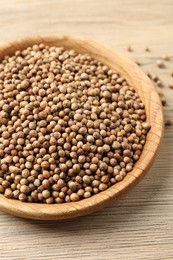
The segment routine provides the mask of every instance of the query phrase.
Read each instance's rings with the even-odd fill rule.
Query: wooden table
[[[110,207],[92,215],[66,221],[56,222],[32,221],[11,216],[1,212],[0,217],[0,260],[21,260],[36,259],[40,260],[67,259],[92,259],[96,260],[127,259],[157,259],[169,260],[173,259],[173,127],[167,127],[159,156],[151,170],[142,182],[126,196]],[[73,34],[95,39],[117,49],[129,56],[142,62],[144,70],[158,74],[164,81],[168,105],[164,110],[165,118],[173,118],[173,92],[167,86],[171,80],[170,72],[173,67],[173,0],[146,0],[142,1],[134,0],[102,0],[98,1],[90,0],[86,1],[78,0],[50,1],[44,0],[0,0],[0,44],[21,37],[36,34]],[[165,52],[171,55],[171,61],[166,63],[167,69],[158,69],[155,63]],[[129,53],[125,50],[129,44],[134,48],[134,52]],[[150,46],[151,52],[144,51],[146,46]]]

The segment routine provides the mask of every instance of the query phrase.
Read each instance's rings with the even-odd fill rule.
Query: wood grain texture
[[[173,184],[173,162],[172,158],[173,152],[173,126],[165,129],[164,139],[159,156],[154,165],[143,181],[139,184],[125,197],[116,202],[113,206],[102,211],[85,217],[58,222],[30,221],[17,218],[1,212],[0,217],[0,259],[6,260],[42,259],[50,260],[55,259],[121,259],[158,259],[169,260],[173,259]],[[23,0],[0,0],[0,44],[33,34],[72,34],[94,39],[123,52],[131,57],[142,61],[143,70],[158,74],[167,85],[171,80],[169,73],[173,68],[173,4],[172,0],[146,0],[142,2],[135,0],[106,0],[93,1],[75,0],[45,1]],[[173,92],[166,85],[165,89],[168,105],[164,110],[166,120],[173,117]],[[164,53],[169,53],[172,58],[171,62],[166,63],[167,69],[159,70],[155,65],[156,60]],[[127,53],[125,49],[129,43],[134,47],[134,53]],[[144,50],[145,46],[150,46],[151,52],[147,54]]]
[[[0,47],[0,60],[2,60],[6,54],[9,56],[14,54],[16,50],[22,50],[35,44],[43,43],[49,46],[62,46],[68,49],[73,49],[80,53],[87,53],[120,74],[126,79],[129,84],[135,88],[144,103],[146,112],[147,120],[151,127],[150,131],[147,135],[146,143],[139,159],[136,163],[132,171],[128,173],[122,181],[117,183],[106,190],[87,199],[69,203],[46,205],[48,204],[30,203],[26,203],[15,200],[8,199],[1,195],[0,196],[0,209],[17,216],[28,218],[43,220],[56,220],[82,216],[96,211],[108,206],[137,184],[148,171],[157,155],[163,135],[163,121],[162,106],[158,95],[152,83],[149,79],[134,62],[125,57],[114,50],[104,46],[92,40],[86,40],[82,38],[71,36],[53,36],[43,37],[37,36],[15,41],[7,44]]]

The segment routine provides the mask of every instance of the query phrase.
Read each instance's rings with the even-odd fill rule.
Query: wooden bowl
[[[16,50],[22,50],[34,44],[44,43],[49,46],[62,46],[68,49],[72,48],[73,49],[80,53],[88,53],[122,75],[130,85],[134,87],[145,105],[147,117],[147,121],[151,124],[151,128],[147,136],[147,140],[139,160],[138,160],[133,169],[121,182],[115,184],[106,190],[86,199],[81,200],[78,202],[74,202],[59,204],[47,204],[23,202],[16,200],[6,198],[2,195],[0,195],[0,210],[21,217],[33,219],[48,220],[55,220],[71,218],[88,214],[101,209],[109,205],[137,184],[146,173],[151,166],[157,154],[161,141],[163,133],[163,121],[162,106],[158,95],[150,80],[141,70],[136,64],[127,58],[115,51],[91,40],[69,36],[55,36],[51,37],[33,37],[20,40],[10,43],[0,47],[0,62],[4,57],[6,55],[13,55]]]

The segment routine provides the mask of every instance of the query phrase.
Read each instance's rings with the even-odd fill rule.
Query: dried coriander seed
[[[170,89],[173,89],[173,83],[170,83],[169,86]]]
[[[146,52],[150,52],[150,48],[147,46],[146,45],[145,50]]]
[[[167,119],[165,122],[165,126],[173,126],[173,119]]]
[[[170,60],[170,56],[167,54],[163,54],[162,57],[163,60],[168,61]]]
[[[158,68],[164,68],[165,66],[164,62],[161,60],[157,60],[156,64]]]
[[[133,52],[133,49],[131,45],[128,45],[127,48],[128,53],[129,52]]]

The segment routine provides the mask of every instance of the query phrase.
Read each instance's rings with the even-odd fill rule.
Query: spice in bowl
[[[75,201],[90,197],[107,189],[124,178],[128,172],[132,171],[135,163],[139,159],[146,141],[146,137],[150,127],[146,120],[145,106],[133,87],[128,85],[125,79],[99,61],[86,54],[81,54],[59,47],[49,47],[42,44],[29,47],[22,51],[17,51],[13,57],[6,57],[0,63],[0,191],[6,198],[17,199],[24,202],[61,203]]]

